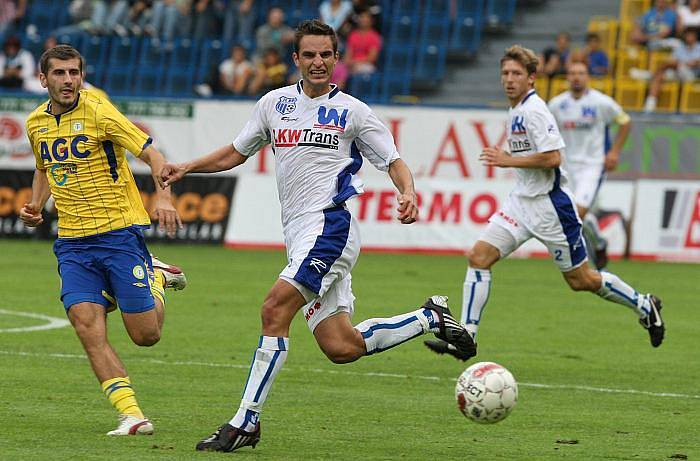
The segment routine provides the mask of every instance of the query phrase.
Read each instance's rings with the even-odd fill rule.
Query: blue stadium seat
[[[383,67],[385,74],[396,74],[401,75],[403,79],[409,79],[412,71],[415,54],[415,48],[412,46],[407,46],[392,44],[384,50],[384,63]]]
[[[76,33],[72,34],[63,34],[56,37],[58,44],[66,44],[70,45],[76,49],[80,51],[82,45],[83,35],[80,33]]]
[[[133,90],[133,94],[137,96],[159,96],[163,91],[163,81],[165,78],[165,69],[162,63],[161,65],[146,67],[141,67],[137,74]]]
[[[109,37],[103,37],[95,35],[84,34],[81,43],[80,51],[88,65],[91,65],[99,67],[105,64],[109,49]]]
[[[471,54],[475,54],[479,47],[481,41],[482,25],[482,2],[476,2],[472,0],[461,0],[457,2],[457,15],[450,35],[449,48],[450,52],[459,52]]]
[[[452,0],[426,0],[422,16],[426,17],[435,18],[442,17],[447,18],[451,18],[451,6]],[[477,2],[473,0],[475,3]]]
[[[230,48],[219,40],[207,40],[202,44],[199,62],[196,67],[197,71],[195,75],[195,82],[200,83],[205,81],[218,66],[228,55]]]
[[[419,49],[418,58],[413,76],[414,80],[433,85],[437,85],[444,78],[446,58],[446,52],[445,48],[434,44],[426,44]]]
[[[139,38],[113,36],[111,40],[110,45],[110,51],[108,61],[110,65],[121,67],[129,66],[136,64],[141,41]]]
[[[162,47],[162,42],[148,38],[144,38],[141,46],[139,60],[139,64],[142,68],[146,68],[162,67],[165,62],[165,54]]]
[[[352,76],[350,80],[349,91],[351,95],[368,103],[377,102],[379,99],[380,94],[379,90],[379,86],[382,76],[379,72],[368,74],[356,74]]]
[[[173,70],[185,68],[192,68],[196,65],[199,48],[199,41],[193,40],[186,38],[181,39],[177,39],[174,44],[172,51],[170,53],[169,64],[169,68]]]
[[[111,96],[123,96],[131,94],[132,84],[134,80],[135,65],[118,66],[110,65],[105,71],[103,89]]]
[[[194,81],[194,68],[193,68],[177,69],[170,68],[167,75],[164,95],[168,96],[183,97],[192,97]]]
[[[418,34],[418,19],[412,15],[403,14],[399,16],[392,18],[389,25],[389,43],[409,45],[416,42]]]
[[[390,14],[395,17],[402,15],[417,15],[421,9],[420,0],[395,0],[391,2],[392,8]]]
[[[513,22],[516,4],[516,0],[486,0],[486,13],[484,17],[490,27],[503,27],[511,25]]]

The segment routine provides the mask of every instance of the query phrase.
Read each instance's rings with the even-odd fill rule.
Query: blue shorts
[[[139,313],[154,309],[155,303],[149,287],[153,276],[152,263],[141,229],[135,226],[125,228],[92,236],[77,238],[58,238],[54,245],[54,252],[58,261],[58,268],[62,283],[61,292],[61,299],[67,311],[74,304],[82,302],[98,303],[106,307],[112,303],[104,296],[103,292],[115,298],[121,311],[128,313]]]

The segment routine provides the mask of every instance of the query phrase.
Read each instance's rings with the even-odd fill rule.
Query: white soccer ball
[[[496,363],[490,362],[480,362],[472,365],[465,370],[457,380],[455,394],[459,409],[467,418],[478,423],[495,423],[504,419],[510,413],[517,403],[518,391],[517,384],[513,376],[507,369]]]

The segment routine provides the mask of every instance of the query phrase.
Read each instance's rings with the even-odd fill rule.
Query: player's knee
[[[329,360],[336,364],[343,364],[353,362],[357,360],[365,354],[364,349],[352,344],[342,343],[344,344],[335,344],[331,346],[323,347],[322,350]]]
[[[483,252],[471,250],[468,255],[469,266],[473,268],[480,269],[488,269],[490,265],[489,256]]]
[[[156,330],[149,330],[136,333],[131,335],[132,340],[136,345],[144,347],[150,347],[158,343],[161,336],[160,331]]]

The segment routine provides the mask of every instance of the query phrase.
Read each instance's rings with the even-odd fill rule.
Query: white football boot
[[[153,265],[153,269],[157,269],[161,270],[165,278],[165,288],[171,288],[175,290],[181,290],[185,288],[187,284],[187,280],[185,274],[179,267],[165,263],[161,261],[153,255],[151,253],[151,257]]]
[[[107,435],[112,436],[139,435],[152,435],[154,431],[153,424],[147,418],[141,419],[134,416],[121,414],[123,415],[119,415],[119,424],[117,428],[107,433]]]

